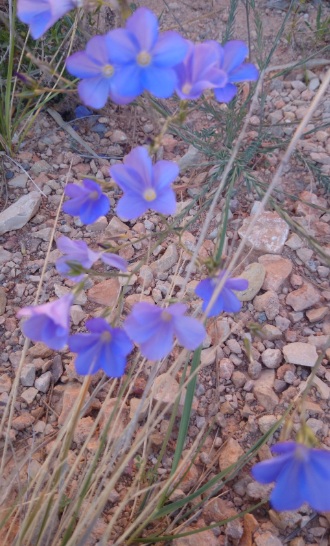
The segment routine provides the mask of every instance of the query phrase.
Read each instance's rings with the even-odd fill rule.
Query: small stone
[[[31,364],[26,364],[22,369],[20,380],[22,385],[28,387],[32,387],[34,384],[36,373],[36,369],[35,365]]]
[[[64,371],[61,357],[60,355],[56,355],[53,360],[50,370],[52,376],[52,380],[54,384],[60,379]]]
[[[200,546],[203,544],[209,546],[217,546],[218,542],[217,538],[211,530],[206,530],[200,532],[196,534],[191,534],[188,536],[175,539],[172,541],[173,546]],[[185,532],[189,531],[189,530],[193,531],[196,529],[194,528],[185,527]]]
[[[128,226],[118,218],[115,216],[113,216],[109,223],[108,227],[106,229],[106,234],[110,236],[110,237],[119,235],[127,233],[130,231]]]
[[[12,381],[9,375],[7,374],[1,374],[0,377],[0,394],[5,393],[9,393],[11,389],[12,383]]]
[[[241,346],[240,345],[237,341],[236,339],[231,339],[226,342],[227,347],[229,348],[231,352],[237,354],[241,354],[242,352]]]
[[[122,131],[118,129],[115,129],[110,138],[111,142],[115,144],[119,144],[127,142],[128,138],[126,134]]]
[[[72,384],[68,383],[65,387],[66,387],[63,393],[62,410],[59,416],[58,421],[58,425],[63,425],[66,420],[67,420],[76,401],[81,392],[81,386],[78,384]],[[89,393],[86,393],[87,400],[90,396]]]
[[[266,367],[271,369],[278,368],[282,360],[282,355],[280,350],[278,349],[269,349],[271,348],[267,349],[263,352],[261,357],[262,361]]]
[[[310,335],[308,338],[308,343],[312,345],[317,349],[322,350],[326,347],[325,346],[329,341],[329,335],[321,335],[313,336],[315,335]]]
[[[74,433],[73,438],[75,443],[76,442],[78,446],[80,446],[85,442],[89,435],[94,424],[94,420],[92,417],[88,416],[87,417],[83,417],[79,419],[74,429]]]
[[[43,343],[41,342],[37,342],[37,343],[29,348],[28,353],[32,358],[47,358],[53,354],[53,351]]]
[[[264,415],[258,419],[258,425],[260,430],[262,434],[264,434],[270,430],[277,422],[278,419],[273,415]]]
[[[320,295],[318,291],[309,283],[305,283],[301,288],[292,292],[288,295],[286,299],[286,303],[292,307],[296,311],[302,311],[311,307],[316,304],[320,301]]]
[[[260,214],[256,221],[252,230],[246,239],[247,244],[257,250],[273,254],[281,254],[289,232],[289,228],[286,222],[275,212],[266,211]],[[246,234],[253,217],[244,219],[242,227],[237,231],[241,239],[245,238]]]
[[[248,364],[248,373],[251,378],[252,379],[256,380],[257,379],[261,376],[262,368],[262,367],[261,363],[255,360],[254,360]]]
[[[222,358],[218,364],[217,362],[217,369],[218,377],[221,379],[229,380],[230,379],[232,375],[234,370],[234,366],[230,359],[226,358]]]
[[[238,459],[244,454],[244,450],[242,449],[240,445],[235,439],[230,437],[223,446],[220,453],[219,458],[219,465],[220,471],[223,471],[224,469],[237,462]]]
[[[121,290],[119,281],[117,278],[113,278],[101,282],[92,287],[88,292],[88,299],[93,302],[99,304],[106,306],[113,307],[116,305],[119,295]]]
[[[280,257],[282,256],[271,254],[266,254],[258,258],[259,263],[263,265],[266,273],[264,282],[262,286],[263,290],[271,290],[277,292],[280,288],[286,279],[288,278],[292,271],[292,262],[288,259]]]
[[[277,339],[282,339],[283,335],[281,330],[278,328],[274,326],[269,324],[265,324],[262,328],[261,331],[262,336],[266,339],[270,341],[279,340]]]
[[[41,239],[46,242],[49,242],[52,234],[53,229],[49,227],[50,228],[44,228],[35,232],[31,232],[31,235],[32,237]]]
[[[24,188],[26,187],[28,178],[26,174],[22,173],[13,178],[8,181],[8,186],[14,188]]]
[[[178,396],[180,387],[178,383],[170,374],[166,373],[160,375],[155,379],[152,390],[152,397],[155,403],[161,402],[161,409],[165,408],[165,406],[168,406],[168,413],[172,413],[171,412]],[[179,405],[180,410],[182,411],[186,392],[186,389],[184,388],[181,393]]]
[[[232,382],[236,388],[242,388],[245,384],[247,380],[247,379],[244,373],[237,370],[235,371],[234,371],[231,378]]]
[[[263,264],[259,264],[255,262],[249,265],[238,278],[240,278],[248,280],[248,288],[243,291],[236,291],[235,293],[237,297],[240,301],[251,301],[256,295],[260,290],[265,280],[266,270]]]
[[[327,315],[329,311],[329,307],[321,307],[317,309],[313,309],[306,311],[306,315],[309,321],[313,323],[321,320]]]
[[[272,487],[271,485],[266,485],[256,482],[252,482],[247,485],[246,492],[249,498],[250,498],[254,500],[258,500],[268,498]]]
[[[314,251],[308,248],[302,247],[296,251],[296,253],[299,259],[304,263],[311,259]]]
[[[329,400],[330,398],[330,389],[328,385],[318,377],[316,375],[313,380],[313,386],[315,386],[319,393],[321,398],[324,400]]]
[[[301,238],[296,234],[292,234],[286,242],[285,245],[292,249],[292,250],[296,250],[302,247],[303,246],[303,242]]]
[[[74,325],[79,325],[86,316],[86,314],[82,309],[80,305],[72,305],[70,309],[71,318]]]
[[[21,393],[21,398],[29,405],[31,405],[33,402],[35,398],[38,393],[38,391],[36,388],[32,387],[29,388],[23,391],[22,395]]]
[[[213,345],[219,345],[225,342],[229,336],[231,332],[230,325],[226,319],[217,319],[208,326],[208,332],[211,338]]]
[[[177,263],[178,259],[178,253],[175,243],[171,243],[167,248],[165,252],[157,261],[153,262],[150,266],[153,272],[158,273],[163,273],[167,271],[173,267]]]
[[[315,347],[311,344],[299,342],[294,342],[296,343],[291,343],[283,347],[283,352],[285,359],[288,363],[298,365],[310,367],[314,366],[318,357]]]
[[[0,214],[0,235],[10,231],[19,229],[26,225],[29,220],[37,213],[41,203],[41,194],[38,192],[31,192],[31,193],[24,195],[2,212]]]
[[[151,268],[147,265],[142,265],[139,271],[138,281],[140,285],[144,287],[144,289],[145,289],[149,288],[152,284],[154,280],[153,272]]]
[[[184,156],[179,159],[177,163],[178,163],[179,169],[181,174],[188,169],[194,166],[196,166],[200,164],[201,158],[201,152],[194,147],[193,145],[189,145],[189,146],[188,150]]]
[[[269,320],[273,320],[279,313],[279,299],[277,295],[274,291],[268,291],[260,296],[256,296],[253,302],[255,309],[260,312],[264,311],[266,315]]]
[[[217,355],[217,348],[215,347],[211,347],[205,349],[201,351],[201,366],[203,367],[212,365],[215,363]]]
[[[12,428],[15,430],[20,431],[24,430],[29,427],[34,423],[35,419],[30,413],[24,413],[12,420]]]
[[[255,537],[255,546],[284,546],[282,541],[268,531],[264,531],[262,535],[256,536]],[[264,497],[259,497],[262,498]]]
[[[40,392],[47,393],[49,389],[51,383],[52,377],[51,371],[47,371],[47,372],[43,374],[38,378],[35,380],[35,384],[34,385]]]
[[[132,419],[136,414],[141,401],[139,398],[131,398],[130,401],[130,418]],[[143,404],[141,409],[139,411],[139,415],[138,420],[139,422],[144,420],[148,414],[149,404],[148,400],[145,400],[144,404]]]

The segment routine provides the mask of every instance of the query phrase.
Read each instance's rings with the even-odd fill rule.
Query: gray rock
[[[38,391],[36,388],[32,387],[29,388],[23,391],[22,395],[21,393],[21,398],[29,405],[31,405],[33,402],[35,398],[38,393]]]
[[[34,384],[36,373],[36,369],[35,365],[31,364],[26,364],[22,369],[20,380],[22,385],[28,387],[32,387]]]
[[[32,192],[21,197],[4,211],[0,213],[0,235],[10,231],[22,228],[37,212],[41,203],[41,196],[39,192]]]
[[[271,348],[267,349],[263,352],[261,357],[263,362],[266,367],[271,369],[278,368],[282,360],[282,355],[280,350],[278,349],[269,349]]]
[[[178,164],[180,171],[181,174],[188,169],[199,164],[200,164],[201,158],[201,153],[192,145],[190,145],[187,152],[186,153],[183,157],[179,159]]]
[[[35,380],[35,385],[34,383],[35,388],[44,393],[47,393],[49,389],[51,383],[52,377],[52,372],[48,371]]]
[[[258,258],[259,263],[263,265],[265,269],[266,273],[264,282],[262,286],[263,290],[272,290],[278,292],[283,283],[287,277],[291,274],[292,268],[292,262],[288,259],[280,257],[282,256],[271,254],[266,254]]]
[[[249,284],[247,289],[243,291],[239,291],[235,292],[237,298],[241,301],[251,301],[256,295],[260,290],[264,282],[266,271],[265,267],[261,264],[256,262],[249,265],[238,278],[242,278],[248,280]]]
[[[302,366],[313,367],[315,364],[318,356],[315,347],[311,344],[299,342],[296,342],[285,345],[283,348],[283,352],[285,359],[288,363]]]
[[[279,313],[279,299],[277,295],[274,291],[268,291],[260,296],[256,296],[253,302],[255,309],[260,312],[264,311],[266,315],[269,320],[273,320]]]
[[[14,188],[25,188],[27,183],[28,178],[26,174],[22,173],[13,178],[8,181],[8,186]]]
[[[61,377],[63,373],[64,369],[63,370],[62,360],[60,355],[56,355],[53,360],[50,370],[52,377],[54,383],[56,383]]]
[[[162,273],[172,268],[177,262],[178,258],[178,254],[176,246],[173,242],[168,247],[165,252],[157,261],[153,262],[150,266],[153,272],[158,273]]]
[[[11,260],[11,256],[12,256],[10,252],[4,249],[2,248],[4,247],[0,247],[0,265],[2,265]]]

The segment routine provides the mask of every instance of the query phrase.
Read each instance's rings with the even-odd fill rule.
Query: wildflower
[[[86,326],[90,332],[70,336],[69,341],[69,346],[70,350],[76,353],[75,366],[78,374],[83,375],[93,374],[102,368],[109,377],[121,377],[124,372],[126,364],[126,357],[133,350],[133,345],[123,329],[117,328],[113,328],[102,318],[95,318],[87,321]]]
[[[106,214],[110,208],[109,200],[107,196],[103,194],[98,184],[92,180],[88,179],[84,179],[81,186],[74,184],[68,184],[65,189],[65,194],[72,199],[63,203],[63,211],[74,216],[79,216],[80,220],[85,224],[92,224],[100,217]]]
[[[58,272],[65,276],[69,276],[74,281],[78,282],[84,278],[85,274],[75,275],[70,274],[72,267],[68,262],[74,264],[74,263],[87,269],[91,268],[94,263],[100,258],[101,253],[90,250],[87,244],[83,241],[71,241],[68,237],[62,236],[57,240],[57,248],[65,255],[56,260],[56,268]]]
[[[104,264],[117,269],[126,273],[128,265],[127,261],[123,258],[115,254],[106,252],[102,253],[100,257]]]
[[[163,214],[174,214],[176,207],[176,203],[175,194],[171,186],[171,184],[177,176],[179,172],[178,166],[173,162],[162,160],[153,165],[150,157],[147,151],[144,147],[136,147],[124,159],[124,164],[120,165],[115,165],[110,168],[110,173],[117,184],[124,192],[124,196],[119,201],[117,207],[117,214],[124,219],[130,220],[139,216],[146,212],[149,208]]]
[[[34,39],[38,39],[66,13],[73,9],[82,5],[82,0],[18,0],[17,9],[17,16],[22,22],[29,25],[31,34]]]
[[[177,65],[175,69],[178,77],[178,83],[176,88],[176,92],[181,99],[198,99],[204,91],[204,90],[225,85],[227,81],[227,77],[223,71],[218,69],[220,58],[219,44],[214,41],[208,41],[203,43],[195,44],[188,42],[189,46],[188,52],[183,62]]]
[[[270,501],[274,509],[279,511],[296,510],[306,502],[315,510],[321,512],[330,510],[330,497],[329,493],[330,481],[330,451],[311,448],[303,444],[292,441],[276,444],[271,448],[273,452],[279,454],[279,457],[260,462],[253,467],[252,474],[257,481],[264,484],[277,482],[270,496]]]
[[[237,89],[234,83],[245,81],[252,81],[257,79],[259,74],[258,69],[252,64],[243,62],[248,54],[248,47],[243,41],[229,41],[223,46],[219,46],[219,51],[220,57],[219,68],[223,71],[224,79],[222,84],[214,89],[214,95],[218,101],[226,103],[231,101],[237,93]]]
[[[126,104],[134,99],[134,97],[122,97],[116,92],[114,88],[118,71],[118,67],[114,65],[114,61],[111,42],[109,43],[108,35],[92,37],[87,44],[86,50],[77,52],[67,58],[66,63],[67,70],[73,75],[81,79],[78,85],[78,92],[81,99],[85,104],[94,108],[98,109],[103,107],[109,97],[119,104]]]
[[[140,346],[140,350],[142,355],[151,360],[158,360],[168,355],[172,348],[174,335],[176,336],[180,345],[190,350],[196,349],[202,342],[206,334],[204,326],[198,320],[183,315],[187,309],[186,305],[177,303],[170,306],[164,309],[152,304],[141,302],[134,306],[132,312],[125,321],[124,328],[130,338]]]
[[[70,307],[73,301],[73,294],[68,294],[59,299],[45,304],[37,306],[30,306],[23,308],[17,313],[17,317],[20,318],[25,316],[29,317],[22,325],[22,330],[25,336],[35,341],[41,341],[51,348],[56,350],[61,349],[66,345],[69,333],[69,321]]]
[[[211,309],[208,313],[207,317],[215,316],[224,311],[230,313],[238,312],[241,308],[242,304],[233,291],[241,291],[246,290],[248,286],[248,282],[246,279],[228,278],[225,282],[223,287]],[[195,289],[195,293],[204,300],[202,308],[204,312],[206,310],[215,290],[225,273],[225,271],[221,271],[217,277],[204,279],[199,283]]]
[[[120,67],[114,86],[118,95],[124,97],[136,97],[146,90],[160,98],[169,98],[174,91],[177,79],[174,67],[183,60],[188,49],[188,44],[177,32],[169,31],[159,34],[157,15],[145,7],[140,7],[127,20],[125,29],[117,29],[110,31],[107,35],[107,43],[112,56],[112,64]]]

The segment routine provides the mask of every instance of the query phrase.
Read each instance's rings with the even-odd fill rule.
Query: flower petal
[[[150,360],[159,360],[167,356],[171,352],[173,344],[173,326],[172,322],[167,322],[169,323],[162,322],[152,337],[147,340],[140,345],[140,350],[141,354]]]
[[[157,192],[158,191],[171,185],[179,174],[179,168],[177,164],[171,161],[164,160],[160,160],[155,164],[153,168],[154,182],[154,186]]]
[[[125,272],[127,271],[128,263],[125,259],[115,254],[111,253],[103,253],[101,256],[101,260],[107,265],[117,269],[121,271]]]
[[[176,199],[175,192],[171,188],[167,188],[169,189],[164,190],[158,195],[155,200],[149,203],[149,208],[159,213],[167,215],[173,215],[176,210]]]
[[[105,39],[110,58],[111,58],[111,63],[122,65],[128,64],[134,62],[138,53],[137,45],[128,31],[122,28],[118,28],[110,31],[105,35]]]
[[[236,69],[232,71],[229,75],[228,81],[231,83],[241,82],[246,81],[253,81],[258,79],[259,73],[259,72],[255,65],[247,63],[245,63]]]
[[[111,78],[105,78],[102,76],[96,76],[96,77],[85,79],[79,82],[78,87],[78,92],[82,102],[88,106],[90,106],[96,109],[99,109],[104,107],[108,99],[111,88]]]
[[[158,98],[169,98],[173,93],[175,89],[177,81],[177,77],[175,71],[170,68],[160,68],[156,66],[150,66],[142,71],[142,79],[143,87]]]
[[[189,49],[189,43],[176,32],[172,31],[168,31],[161,34],[152,52],[153,64],[159,67],[173,67],[183,61]]]
[[[180,317],[174,318],[174,331],[180,345],[181,345],[187,349],[192,350],[196,349],[203,341],[206,335],[204,325],[194,318],[190,317],[182,316]]]
[[[216,88],[214,89],[214,93],[215,97],[218,102],[228,103],[229,102],[234,98],[237,93],[237,88],[233,84],[229,83],[224,87]]]
[[[126,220],[131,220],[136,218],[140,216],[146,212],[149,208],[149,204],[141,197],[136,194],[130,193],[132,194],[125,194],[119,201],[117,205],[117,214],[121,219]]]
[[[133,34],[141,51],[150,52],[157,40],[158,34],[158,19],[154,13],[145,7],[141,7],[136,10],[128,19],[126,23],[126,29]]]
[[[222,68],[228,73],[237,68],[244,61],[248,54],[248,48],[244,41],[230,41],[223,45],[224,55],[223,65]]]

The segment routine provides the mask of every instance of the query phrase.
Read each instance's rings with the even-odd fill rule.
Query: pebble
[[[251,301],[258,293],[263,285],[266,273],[265,267],[261,264],[256,262],[248,265],[241,275],[238,276],[238,278],[242,278],[248,280],[248,288],[243,291],[236,291],[235,293],[237,297],[240,301]]]
[[[171,243],[167,248],[164,254],[155,262],[151,263],[150,267],[154,273],[162,273],[167,271],[177,264],[178,258],[178,252],[175,244]]]
[[[33,191],[26,195],[24,195],[2,212],[0,214],[0,235],[1,235],[7,232],[19,229],[26,225],[29,220],[37,213],[41,203],[41,193]]]
[[[165,408],[165,406],[169,406],[167,412],[171,413],[179,392],[179,384],[170,374],[166,373],[160,375],[155,379],[152,390],[151,395],[152,398],[155,403],[160,402],[161,404],[161,409]],[[179,409],[182,413],[186,390],[185,387],[182,391],[179,404]]]
[[[226,358],[222,358],[217,364],[217,369],[218,377],[221,379],[228,380],[230,379],[232,375],[234,370],[234,366],[230,359]]]
[[[112,307],[116,305],[121,289],[120,284],[118,278],[112,278],[101,282],[92,287],[87,293],[87,297],[89,301],[102,305]]]
[[[2,316],[5,312],[7,302],[7,298],[5,288],[1,287],[0,288],[0,316]]]
[[[329,311],[329,307],[321,307],[316,309],[312,309],[306,312],[306,315],[309,321],[313,323],[321,320],[327,315]]]
[[[36,388],[32,387],[28,388],[22,392],[21,397],[28,405],[31,405],[33,402],[35,398],[38,393],[38,391]]]
[[[292,249],[292,250],[296,250],[302,247],[303,246],[303,242],[301,238],[296,234],[292,234],[286,242],[285,245]]]
[[[290,293],[286,298],[286,303],[292,307],[296,311],[302,311],[311,307],[316,304],[320,302],[320,293],[314,287],[314,286],[306,282],[302,287]]]
[[[274,349],[268,348],[270,349],[267,349],[263,352],[261,357],[262,361],[266,367],[271,369],[278,368],[282,360],[282,354],[280,350],[278,349]]]
[[[222,471],[231,465],[237,462],[240,457],[244,454],[244,451],[238,442],[234,438],[230,437],[223,446],[220,452],[219,459],[219,465],[220,471]]]
[[[289,228],[286,222],[275,212],[266,211],[259,216],[250,234],[246,238],[247,244],[256,250],[274,254],[281,254],[289,232]],[[245,238],[248,229],[253,217],[253,216],[243,220],[243,226],[237,231],[241,239]]]
[[[285,345],[283,348],[283,352],[285,360],[289,363],[292,364],[310,367],[314,366],[318,357],[316,350],[314,346],[308,343],[299,342],[295,342]]]
[[[271,290],[277,292],[281,287],[286,279],[288,278],[292,271],[292,263],[289,259],[283,258],[281,256],[272,254],[268,254],[259,257],[258,260],[265,268],[265,278],[262,287],[263,290]]]
[[[253,302],[255,309],[260,312],[264,311],[266,315],[269,320],[273,320],[279,313],[279,299],[277,294],[273,291],[268,291],[260,296],[256,296]]]
[[[35,419],[30,413],[22,413],[22,414],[15,418],[12,422],[12,427],[13,429],[18,431],[22,431],[29,427],[34,423]]]
[[[23,366],[20,379],[22,386],[28,387],[32,387],[34,384],[35,379],[36,375],[36,369],[35,365],[31,364],[27,364]]]
[[[34,385],[36,389],[41,392],[46,393],[48,392],[51,382],[52,378],[52,374],[49,370],[47,372],[43,374],[35,380],[35,381]]]

